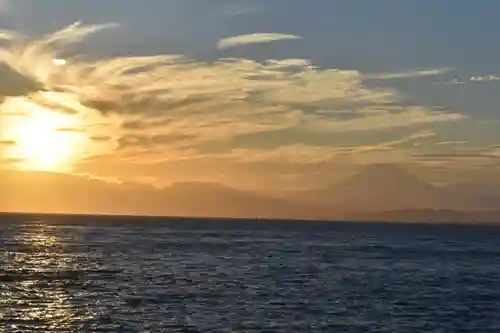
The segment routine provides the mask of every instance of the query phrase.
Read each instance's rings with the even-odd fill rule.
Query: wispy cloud
[[[477,82],[487,82],[496,81],[500,80],[500,76],[494,75],[488,75],[484,76],[474,76],[470,78],[470,81]]]
[[[102,136],[92,136],[89,138],[93,141],[101,142],[105,141],[104,142],[112,140],[112,137],[110,136],[104,135],[100,135]]]
[[[12,140],[0,140],[0,147],[5,146],[11,146],[16,144],[16,141]]]
[[[64,128],[58,128],[55,130],[56,132],[69,133],[79,133],[83,132],[83,129],[77,128],[66,128],[62,127]]]
[[[500,156],[493,154],[484,153],[462,152],[453,152],[449,153],[435,153],[419,154],[415,154],[412,156],[418,159],[429,160],[449,160],[470,159],[477,159],[482,160],[499,159]]]
[[[262,162],[267,162],[299,164],[315,164],[327,161],[330,161],[344,154],[351,152],[354,148],[348,146],[344,147],[317,146],[299,143],[301,144],[296,144],[284,146],[273,149],[257,149],[241,148],[235,149],[222,156],[227,158],[236,160],[239,162],[255,163]]]
[[[480,83],[498,81],[500,80],[500,76],[496,75],[484,75],[480,76],[473,76],[469,78],[463,79],[457,76],[452,79],[452,80],[447,82],[447,84],[457,84],[476,83]]]
[[[466,141],[440,141],[442,142],[437,142],[436,145],[463,145],[469,143]]]
[[[217,45],[218,49],[226,49],[234,47],[243,45],[261,43],[265,43],[282,40],[301,39],[301,37],[296,35],[277,33],[255,33],[257,34],[252,34],[236,36],[225,38],[219,41]]]
[[[406,136],[400,139],[383,142],[375,145],[367,146],[361,146],[354,150],[354,152],[360,152],[380,150],[385,150],[394,148],[394,147],[413,142],[417,140],[425,138],[432,137],[436,135],[436,133],[429,131],[421,131],[416,133]]]
[[[15,38],[17,36],[12,32],[4,30],[0,30],[0,40],[6,41],[7,40],[11,40]]]
[[[436,69],[429,69],[417,70],[401,72],[385,73],[371,74],[366,74],[362,77],[367,80],[378,80],[397,79],[401,79],[421,77],[434,76],[443,74],[448,73],[455,69],[449,68],[440,68]]]
[[[236,160],[255,163],[256,162],[285,162],[293,164],[306,165],[316,164],[326,162],[331,162],[338,159],[347,158],[352,160],[361,159],[366,159],[366,157],[360,157],[363,153],[382,152],[386,152],[391,150],[400,154],[406,150],[399,146],[417,141],[420,139],[428,138],[436,135],[436,133],[429,131],[420,131],[394,140],[384,141],[370,145],[353,145],[331,146],[318,146],[300,143],[283,146],[273,149],[256,149],[242,148],[234,149],[227,153],[219,156]]]

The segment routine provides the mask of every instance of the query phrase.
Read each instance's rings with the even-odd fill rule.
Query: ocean
[[[465,226],[369,223],[330,223],[316,222],[173,219],[126,217],[5,215],[0,218],[0,332],[392,332],[500,332],[500,228],[492,226]]]

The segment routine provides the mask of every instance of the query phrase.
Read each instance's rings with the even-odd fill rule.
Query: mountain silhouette
[[[442,201],[438,189],[428,183],[409,173],[398,166],[393,164],[375,164],[366,167],[360,172],[349,179],[339,184],[336,189],[336,201],[350,210],[378,210],[397,209],[420,208],[432,208]]]
[[[364,192],[368,190],[372,192],[391,194],[394,193],[400,195],[403,193],[410,191],[415,194],[427,194],[435,190],[433,186],[402,169],[401,167],[393,164],[382,163],[367,166],[361,171],[339,185],[343,190],[358,191]]]
[[[337,210],[346,211],[381,211],[397,209],[423,209],[440,207],[443,201],[443,195],[439,189],[411,174],[395,164],[380,163],[367,166],[358,173],[342,182],[318,189],[303,191],[297,195],[305,200],[321,202],[323,204],[328,204]]]
[[[178,183],[162,188],[155,188],[148,185],[128,182],[112,183],[107,181],[74,175],[45,172],[29,172],[0,170],[0,187],[6,195],[0,196],[0,211],[11,212],[55,213],[84,213],[158,215],[206,217],[273,218],[298,218],[302,219],[317,218],[326,218],[325,214],[321,216],[316,208],[278,198],[270,197],[254,192],[237,189],[220,184],[195,182]]]
[[[390,164],[377,164],[368,166],[344,181],[321,188],[289,193],[282,198],[272,197],[267,194],[243,190],[216,183],[176,183],[170,186],[159,188],[133,182],[122,182],[118,183],[82,176],[44,172],[29,172],[0,170],[0,187],[4,193],[0,200],[0,211],[47,213],[65,212],[70,213],[87,213],[157,215],[211,217],[326,219],[369,219],[454,221],[460,219],[465,220],[493,220],[500,215],[499,203],[500,195],[497,184],[462,183],[444,187],[434,186],[420,179],[399,166]],[[497,213],[484,216],[488,211]]]

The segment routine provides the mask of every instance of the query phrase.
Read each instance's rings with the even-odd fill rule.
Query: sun
[[[16,143],[9,149],[9,157],[20,161],[22,169],[45,171],[61,171],[68,168],[78,152],[79,146],[81,142],[81,136],[79,132],[72,130],[78,126],[76,118],[66,114],[44,108],[28,100],[20,98],[10,101],[9,110],[14,110],[17,112],[3,118],[9,118],[2,121],[2,135]]]

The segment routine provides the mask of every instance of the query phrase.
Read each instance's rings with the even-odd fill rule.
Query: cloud
[[[500,76],[494,75],[489,75],[485,76],[474,76],[470,78],[470,81],[475,82],[487,82],[496,81],[500,80]]]
[[[150,135],[138,134],[129,134],[125,135],[118,139],[119,149],[126,149],[131,147],[152,148],[157,145],[164,145],[172,147],[178,143],[188,142],[191,143],[192,136],[188,135],[177,134],[154,134]]]
[[[461,78],[457,77],[456,77],[452,80],[446,83],[449,84],[463,84],[472,82],[476,83],[480,83],[498,81],[500,80],[500,76],[496,75],[485,75],[483,76],[473,76],[467,79],[463,80]]]
[[[414,154],[413,157],[417,159],[426,160],[459,160],[463,159],[484,160],[489,160],[493,159],[495,160],[500,159],[500,155],[496,155],[492,153],[484,153],[476,152],[478,153],[470,152],[462,152],[458,152],[442,153],[428,153]]]
[[[443,141],[441,142],[437,142],[436,145],[461,145],[469,143],[466,141]]]
[[[92,136],[89,138],[93,141],[102,142],[106,142],[112,140],[112,137],[104,135],[100,136]]]
[[[467,118],[465,115],[456,113],[434,112],[429,112],[427,109],[419,107],[412,107],[405,110],[398,110],[397,112],[381,111],[370,113],[362,114],[354,118],[345,120],[327,121],[321,122],[321,119],[328,120],[324,117],[321,117],[311,124],[311,128],[327,132],[350,132],[377,131],[403,127],[409,127],[434,123],[460,121]]]
[[[421,139],[431,137],[436,135],[436,133],[429,131],[422,131],[409,135],[397,140],[386,141],[379,144],[368,146],[362,146],[356,149],[355,152],[373,151],[378,150],[386,150],[391,149],[397,146],[412,142]]]
[[[297,143],[284,145],[274,148],[234,148],[227,152],[215,153],[205,157],[223,160],[227,163],[264,163],[300,165],[315,165],[332,162],[347,158],[353,161],[357,159],[367,159],[360,155],[376,152],[383,152],[392,151],[398,154],[410,154],[412,150],[401,146],[412,143],[421,139],[433,137],[436,133],[429,131],[420,131],[394,140],[376,142],[372,145],[347,144],[343,145],[318,145],[302,143]],[[195,158],[196,154],[190,157]]]
[[[448,73],[455,69],[449,68],[442,68],[438,69],[430,69],[418,70],[403,72],[371,74],[362,75],[365,80],[376,80],[397,79],[401,79],[421,77],[434,76],[443,74]]]
[[[220,49],[226,49],[239,46],[251,44],[262,43],[266,43],[274,41],[284,40],[301,39],[301,37],[296,35],[276,33],[255,33],[257,34],[252,34],[236,36],[225,38],[220,40],[216,46]]]
[[[0,140],[0,147],[5,146],[11,146],[16,145],[16,141],[12,140]]]
[[[239,162],[252,163],[267,162],[299,164],[316,164],[332,160],[344,154],[352,151],[354,147],[341,147],[317,146],[299,143],[301,144],[296,144],[279,147],[275,149],[248,149],[242,148],[234,149],[226,155],[228,159],[233,159]]]
[[[5,41],[12,40],[17,37],[16,36],[15,34],[9,31],[4,30],[0,30],[0,41]],[[1,9],[1,4],[0,7]]]
[[[58,128],[54,131],[58,132],[67,133],[82,133],[83,131],[83,129],[77,128]]]
[[[42,85],[31,77],[20,73],[8,65],[4,63],[0,60],[0,101],[4,101],[5,97],[16,96],[21,96],[32,93],[38,90],[42,89]],[[4,54],[0,48],[0,58],[1,60],[2,55]]]
[[[218,158],[217,153],[206,152],[203,148],[214,143],[225,143],[229,147],[234,140],[244,135],[275,132],[331,135],[337,133],[372,133],[463,120],[465,115],[437,108],[410,104],[404,95],[392,88],[368,86],[364,84],[365,75],[357,70],[317,68],[307,59],[272,59],[260,61],[237,58],[221,58],[210,62],[190,59],[180,55],[138,56],[126,56],[96,60],[67,52],[69,47],[91,34],[116,25],[83,26],[78,23],[38,40],[15,37],[0,48],[0,58],[7,70],[25,80],[25,84],[19,84],[18,97],[44,108],[63,113],[69,117],[81,117],[86,119],[85,130],[111,123],[112,133],[104,131],[88,133],[90,141],[115,143],[116,151],[108,152],[116,157],[136,161],[156,159],[203,159]],[[318,156],[324,153],[327,158],[338,156],[343,150],[306,147],[300,145],[269,153],[294,163],[307,158],[323,159]],[[7,86],[0,85],[0,95],[6,95]],[[65,59],[64,65],[56,65],[53,59]],[[251,154],[237,146],[235,152]],[[86,116],[99,114],[90,120]]]

